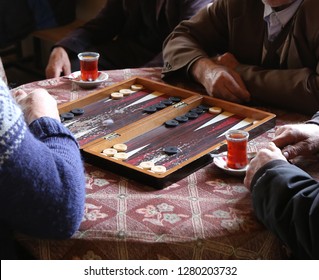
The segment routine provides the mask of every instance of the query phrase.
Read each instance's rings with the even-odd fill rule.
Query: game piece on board
[[[182,122],[186,122],[190,119],[184,115],[182,116],[178,116],[174,119],[177,120],[179,122],[184,123]]]
[[[157,109],[155,105],[153,105],[148,107],[147,107],[143,109],[144,112],[149,113],[153,113],[157,111]]]
[[[214,114],[218,114],[222,112],[222,109],[219,107],[210,107],[209,110],[210,113]]]
[[[171,96],[173,97],[169,97],[170,100],[176,103],[180,102],[181,100],[181,98],[176,96]]]
[[[137,84],[133,84],[132,86],[131,84],[131,89],[135,91],[141,90],[145,87],[143,85]]]
[[[125,152],[127,149],[127,145],[125,144],[119,143],[114,145],[113,144],[113,148],[117,150],[119,152]]]
[[[128,158],[128,154],[124,152],[117,152],[113,157],[117,159],[124,160],[126,160]]]
[[[152,171],[157,174],[162,174],[166,172],[167,171],[165,166],[160,165],[156,165],[152,167],[151,170]]]
[[[198,118],[198,114],[193,112],[189,112],[184,115],[190,119],[194,119]]]
[[[167,106],[169,106],[173,104],[174,102],[172,100],[168,99],[164,100],[161,102]]]
[[[123,98],[124,94],[123,96],[123,93],[118,92],[115,92],[111,93],[111,95],[112,99],[117,100]]]
[[[155,104],[155,107],[159,110],[163,109],[167,107],[163,102],[159,102],[161,103]]]
[[[177,147],[173,146],[167,146],[166,148],[165,146],[163,150],[166,154],[171,155],[176,154],[180,151],[179,150]]]
[[[202,104],[197,107],[200,108],[204,110],[204,111],[208,111],[209,109],[209,107],[205,105]]]
[[[179,125],[179,122],[175,120],[169,120],[165,122],[165,125],[169,127],[175,127]]]
[[[74,118],[74,114],[70,112],[66,112],[68,113],[64,113],[60,115],[60,118],[63,118],[65,120],[70,120]]]
[[[122,96],[126,96],[130,95],[135,92],[136,91],[134,91],[130,89],[122,89],[118,91],[124,95]]]
[[[72,113],[75,115],[82,115],[84,112],[85,111],[81,108],[75,108],[71,110],[71,114]]]
[[[145,162],[141,162],[139,165],[140,168],[150,170],[154,165],[154,163],[150,161],[143,161]]]
[[[192,109],[189,111],[197,114],[198,114],[198,115],[203,113],[205,111],[201,108],[197,107]]]
[[[114,156],[118,151],[116,149],[112,148],[107,148],[103,150],[102,153],[107,156]]]

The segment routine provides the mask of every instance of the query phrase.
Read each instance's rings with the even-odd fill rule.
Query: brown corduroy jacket
[[[319,11],[319,2],[315,0],[304,0],[291,20],[289,24],[287,35],[282,37],[282,41],[277,50],[277,54],[279,58],[278,63],[274,68],[263,67],[262,56],[265,39],[266,25],[263,18],[264,6],[261,0],[218,0],[189,20],[181,23],[175,29],[164,43],[163,55],[164,59],[163,79],[178,73],[186,76],[189,66],[197,59],[201,57],[210,57],[228,52],[232,53],[241,64],[235,69],[241,76],[247,87],[253,100],[267,104],[278,106],[286,109],[313,115],[319,109],[319,22],[317,18]]]

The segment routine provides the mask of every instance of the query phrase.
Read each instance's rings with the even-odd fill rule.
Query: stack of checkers
[[[60,116],[61,122],[65,121],[66,120],[71,120],[76,116],[84,114],[84,110],[81,108],[76,108],[72,109],[70,112],[62,113]]]
[[[192,109],[184,115],[178,116],[171,120],[167,120],[165,123],[165,126],[170,127],[175,127],[179,125],[180,123],[184,123],[190,120],[193,120],[198,118],[199,116],[200,115],[207,111],[212,114],[220,114],[222,111],[223,110],[219,107],[210,107],[203,105],[201,105],[197,107]]]
[[[159,110],[165,109],[166,107],[177,103],[181,101],[181,98],[176,96],[172,96],[158,103],[147,107],[143,109],[144,112],[149,113],[154,113]]]
[[[112,91],[111,95],[110,95],[112,99],[116,100],[121,99],[125,96],[128,96],[135,92],[144,88],[143,85],[135,84],[133,86],[132,84],[130,89],[128,88],[120,89],[119,91],[113,92]]]
[[[126,153],[127,149],[128,148],[126,144],[118,143],[120,144],[116,144],[111,148],[107,148],[102,151],[102,154],[105,156],[120,160],[125,160],[128,158],[128,154]],[[148,170],[157,174],[162,174],[166,172],[167,171],[165,166],[161,165],[155,165],[153,162],[149,161],[145,161],[140,163],[138,167],[144,169],[144,170]]]
[[[143,161],[145,162],[141,162],[138,167],[142,168],[143,169],[148,170],[157,174],[162,174],[166,172],[167,171],[165,166],[161,165],[156,165],[152,162],[150,161]]]
[[[116,144],[111,148],[107,148],[102,151],[102,154],[109,157],[113,157],[113,158],[121,160],[125,160],[128,158],[128,154],[126,153],[127,147],[127,145],[123,144]]]

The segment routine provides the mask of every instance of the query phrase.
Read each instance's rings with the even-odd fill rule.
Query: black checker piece
[[[66,120],[70,120],[74,118],[74,114],[70,112],[66,112],[68,113],[64,113],[60,115],[60,118]]]
[[[173,96],[168,98],[175,103],[177,103],[181,101],[181,98],[176,96]]]
[[[71,114],[72,113],[75,115],[82,115],[84,112],[85,111],[81,108],[75,108],[71,110]]]
[[[204,110],[202,108],[196,107],[198,108],[195,108],[189,111],[197,114],[199,114],[197,115],[204,113]]]
[[[186,116],[185,115],[181,116],[178,116],[174,119],[181,123],[184,123],[188,121],[190,119]]]
[[[172,100],[168,99],[164,100],[161,102],[167,106],[169,106],[173,104],[174,102]]]
[[[205,110],[205,112],[209,110],[209,107],[205,105],[202,105],[202,104],[197,107],[203,109],[204,112]]]
[[[176,120],[169,120],[165,122],[165,125],[169,127],[175,127],[179,125],[179,122]]]
[[[144,109],[143,111],[147,113],[153,113],[157,111],[157,109],[155,105],[150,106],[145,108]]]
[[[171,155],[176,154],[180,151],[179,150],[177,147],[171,146],[167,146],[166,148],[165,146],[163,150],[166,154]]]
[[[155,107],[159,110],[161,110],[167,107],[163,102],[161,102],[155,105]]]
[[[189,112],[184,115],[190,119],[194,119],[198,118],[198,114],[194,112]]]

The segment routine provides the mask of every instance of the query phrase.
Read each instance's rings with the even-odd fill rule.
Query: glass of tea
[[[80,61],[81,79],[83,81],[93,81],[97,79],[98,77],[98,67],[99,53],[95,52],[83,52],[78,54],[78,57]]]
[[[229,168],[236,169],[242,169],[246,167],[248,163],[247,152],[247,146],[249,135],[250,134],[246,131],[242,130],[230,130],[226,132],[227,148],[227,165]]]

